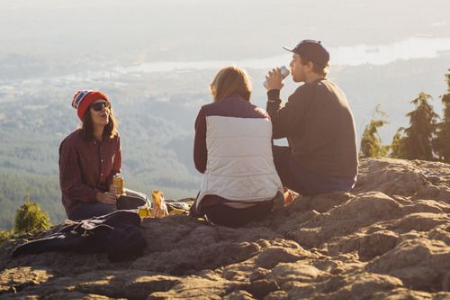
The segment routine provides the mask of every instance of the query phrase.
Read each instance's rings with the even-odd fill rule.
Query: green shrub
[[[10,239],[13,235],[13,231],[11,230],[0,230],[0,244],[1,244],[6,241]]]
[[[48,229],[51,225],[49,217],[47,212],[42,211],[37,203],[30,202],[29,197],[27,196],[23,205],[18,208],[16,212],[15,220],[14,233],[21,234],[31,232],[39,231]]]

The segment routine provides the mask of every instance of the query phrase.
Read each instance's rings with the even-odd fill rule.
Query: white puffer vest
[[[271,142],[272,130],[271,121],[267,118],[245,118],[214,116],[206,117],[207,126],[206,141],[208,154],[206,170],[197,203],[197,208],[205,195],[217,195],[231,201],[250,202],[266,201],[275,197],[278,191],[283,193],[283,187],[274,165]]]

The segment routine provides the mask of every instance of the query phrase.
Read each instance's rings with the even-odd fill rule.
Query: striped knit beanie
[[[106,102],[110,102],[108,98],[104,93],[100,91],[85,90],[81,90],[77,92],[76,92],[73,98],[72,105],[76,110],[77,108],[77,114],[80,120],[82,120],[85,113],[92,103],[98,100],[102,99],[106,101]]]

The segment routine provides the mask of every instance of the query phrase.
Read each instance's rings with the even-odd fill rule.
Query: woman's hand
[[[116,197],[115,193],[109,192],[103,192],[105,193],[98,192],[96,195],[96,200],[102,203],[111,204],[115,204],[116,202]]]
[[[117,190],[114,184],[111,184],[109,188],[109,192],[115,195],[117,195]]]

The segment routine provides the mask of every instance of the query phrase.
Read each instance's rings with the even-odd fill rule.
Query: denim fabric
[[[274,160],[277,171],[284,186],[305,196],[338,191],[348,191],[352,189],[356,182],[356,178],[351,178],[327,175],[322,174],[302,168],[294,159],[291,154],[289,147],[273,146],[273,150]]]
[[[72,213],[67,217],[71,220],[77,221],[79,220],[88,219],[94,217],[102,216],[112,212],[116,209],[116,204],[107,204],[99,202],[95,202],[91,203],[87,203]],[[143,193],[128,189],[125,188],[126,197],[127,196],[136,198],[140,198],[143,203],[148,202],[148,197]],[[138,207],[124,207],[120,209],[134,209]]]
[[[110,213],[115,210],[116,206],[115,204],[108,204],[99,202],[95,202],[93,203],[89,203],[81,207],[72,213],[68,216],[70,220],[79,221],[77,220],[89,219],[89,218],[101,216]]]

